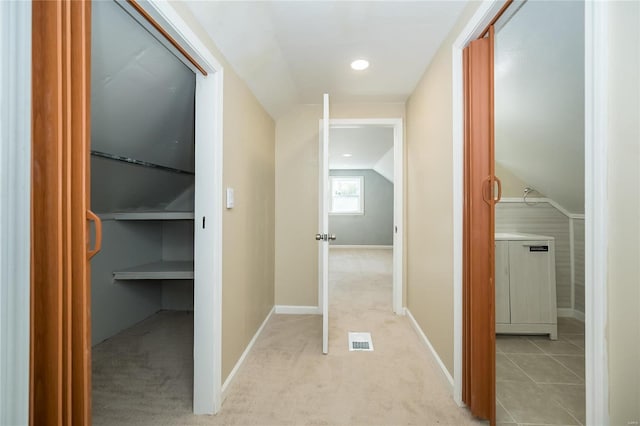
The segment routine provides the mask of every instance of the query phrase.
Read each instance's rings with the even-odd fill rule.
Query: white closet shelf
[[[114,213],[114,219],[117,220],[194,220],[194,212],[182,212],[160,211],[144,211],[142,212],[128,212]]]
[[[183,279],[194,279],[194,265],[193,261],[160,261],[152,263],[126,268],[113,272],[114,279],[119,280],[160,280]]]

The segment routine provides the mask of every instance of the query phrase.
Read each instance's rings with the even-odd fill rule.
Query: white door
[[[319,154],[319,232],[316,236],[316,239],[320,245],[319,250],[319,274],[320,302],[322,307],[323,327],[323,338],[322,345],[324,354],[328,354],[329,312],[328,266],[329,248],[329,242],[330,238],[328,226],[329,194],[329,174],[328,159],[329,137],[329,95],[324,93],[323,106],[323,121],[322,123]]]

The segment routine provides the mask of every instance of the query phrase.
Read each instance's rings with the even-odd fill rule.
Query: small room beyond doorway
[[[527,1],[510,6],[513,10],[502,16],[497,24],[495,44],[495,173],[502,181],[502,199],[495,207],[496,280],[496,415],[498,424],[524,424],[571,425],[585,424],[585,235],[584,46],[584,2],[541,2]]]
[[[91,277],[92,372],[93,420],[95,424],[123,424],[127,422],[121,413],[151,414],[155,407],[182,404],[179,408],[188,412],[193,390],[193,325],[195,137],[195,100],[196,80],[194,72],[130,15],[130,11],[114,1],[92,3],[91,114],[91,206],[103,221],[102,251],[92,260]]]
[[[342,314],[377,310],[392,311],[393,287],[394,201],[394,128],[390,126],[354,126],[332,126],[330,130],[329,157],[329,232],[337,238],[330,243],[329,265],[330,305],[331,318],[340,318]]]

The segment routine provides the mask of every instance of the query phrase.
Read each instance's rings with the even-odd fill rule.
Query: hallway
[[[391,250],[332,249],[330,257],[330,354],[321,355],[321,316],[273,315],[233,382],[220,414],[214,417],[194,416],[190,413],[191,359],[184,354],[192,339],[183,326],[168,326],[177,320],[185,325],[190,315],[178,312],[162,312],[94,348],[94,425],[194,425],[217,424],[257,425],[340,424],[419,424],[423,425],[438,424],[458,425],[475,423],[467,411],[456,406],[435,362],[417,337],[406,317],[395,316],[391,311]],[[370,331],[373,339],[375,352],[348,352],[347,331]],[[117,366],[117,375],[108,380],[104,375],[116,373],[108,366]],[[145,390],[144,383],[158,383]],[[169,365],[174,374],[163,372]]]

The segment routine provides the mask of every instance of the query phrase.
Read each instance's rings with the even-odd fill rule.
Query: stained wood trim
[[[495,16],[485,28],[482,32],[478,38],[483,38],[488,34],[490,30],[502,16],[504,13],[509,7],[513,2],[513,0],[506,0],[505,3]]]
[[[32,198],[31,303],[30,390],[30,425],[87,425],[91,423],[90,384],[90,291],[87,252],[88,237],[86,218],[89,196],[88,176],[90,57],[91,2],[86,1],[52,0],[34,2],[32,9]]]
[[[127,0],[127,3],[131,5],[134,9],[150,23],[157,31],[161,33],[164,38],[173,46],[192,64],[198,69],[203,76],[207,76],[208,74],[206,70],[171,36],[139,3],[135,0]]]

